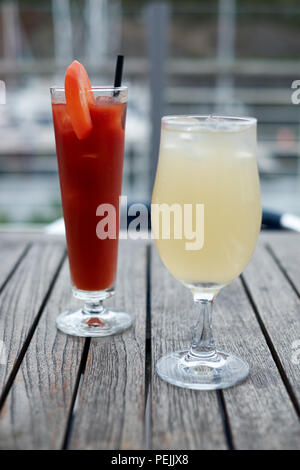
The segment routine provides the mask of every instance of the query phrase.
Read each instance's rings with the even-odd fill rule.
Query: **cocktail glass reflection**
[[[160,377],[168,382],[181,387],[206,390],[226,388],[244,380],[249,372],[249,366],[245,361],[231,354],[216,350],[212,332],[212,309],[214,300],[220,290],[238,276],[249,262],[255,248],[261,224],[261,213],[260,190],[256,156],[256,118],[244,118],[204,116],[166,116],[162,120],[160,151],[152,202],[152,229],[158,251],[163,262],[172,275],[191,290],[195,302],[199,309],[199,319],[194,327],[191,348],[187,350],[172,352],[162,357],[156,364],[156,370]]]

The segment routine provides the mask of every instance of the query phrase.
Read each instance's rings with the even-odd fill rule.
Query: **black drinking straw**
[[[123,68],[124,60],[124,56],[122,55],[118,55],[117,58],[115,71],[114,86],[116,88],[121,86],[122,80]],[[119,93],[119,91],[115,91],[113,96],[117,96]]]

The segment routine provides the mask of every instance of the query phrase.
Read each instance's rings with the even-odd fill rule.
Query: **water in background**
[[[60,199],[49,93],[49,85],[62,85],[65,67],[75,56],[86,65],[93,83],[103,85],[112,83],[115,57],[120,50],[126,54],[125,80],[130,89],[126,133],[126,148],[123,192],[132,201],[143,201],[149,199],[151,190],[150,177],[155,161],[151,150],[153,91],[161,85],[158,81],[151,88],[149,68],[151,43],[157,23],[151,24],[151,3],[110,0],[53,0],[34,4],[26,2],[1,2],[0,7],[0,79],[5,79],[7,91],[7,104],[0,106],[0,223],[48,223],[61,215]],[[291,103],[291,83],[298,78],[300,66],[297,46],[300,42],[300,8],[288,1],[276,2],[276,6],[270,6],[270,2],[250,7],[242,0],[218,0],[205,2],[178,2],[167,9],[165,29],[166,47],[164,100],[162,114],[215,114],[252,115],[258,118],[258,156],[261,178],[263,202],[266,207],[300,214],[300,184],[299,157],[300,107]],[[161,75],[158,70],[153,79],[158,80]]]

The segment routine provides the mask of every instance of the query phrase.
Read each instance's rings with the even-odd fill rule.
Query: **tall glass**
[[[249,365],[237,356],[216,350],[212,332],[212,309],[214,300],[220,290],[240,274],[250,260],[256,244],[261,224],[261,212],[260,191],[256,157],[256,119],[250,118],[199,116],[165,116],[162,121],[160,152],[152,203],[152,228],[158,251],[163,262],[173,276],[191,290],[196,304],[199,308],[199,319],[194,327],[192,343],[189,350],[172,352],[161,358],[156,365],[156,370],[161,378],[175,385],[187,388],[209,390],[229,387],[245,379],[249,372]]]
[[[65,333],[77,336],[106,336],[123,331],[131,325],[132,320],[129,314],[115,310],[104,308],[102,301],[114,294],[114,284],[117,265],[119,226],[119,197],[121,193],[127,96],[127,88],[92,87],[95,103],[89,107],[93,127],[89,136],[81,140],[77,138],[67,111],[64,88],[51,88],[52,107],[63,211],[66,231],[66,238],[73,292],[75,297],[85,302],[84,308],[74,312],[67,311],[58,316],[56,323],[58,328]],[[110,224],[109,229],[106,223]]]

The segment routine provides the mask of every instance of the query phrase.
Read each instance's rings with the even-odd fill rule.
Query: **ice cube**
[[[102,105],[109,105],[114,103],[115,101],[113,97],[111,96],[97,96],[96,101],[97,104]]]

